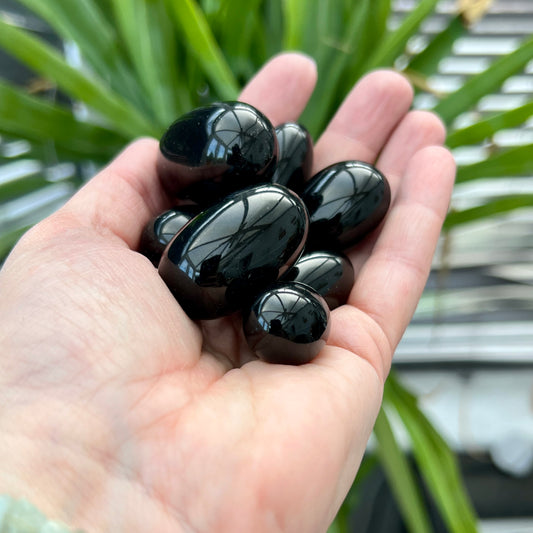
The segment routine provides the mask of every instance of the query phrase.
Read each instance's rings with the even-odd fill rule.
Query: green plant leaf
[[[392,65],[397,57],[404,52],[407,41],[414,35],[422,21],[434,10],[438,0],[421,0],[418,4],[404,19],[399,28],[392,32],[380,42],[371,56],[365,66],[365,70],[370,70],[379,67]]]
[[[449,22],[446,28],[435,36],[431,41],[426,48],[412,58],[408,64],[407,71],[413,71],[417,74],[427,76],[435,73],[441,60],[449,55],[456,40],[468,32],[461,16],[455,16]]]
[[[184,71],[180,72],[180,62],[178,61],[175,28],[169,16],[165,0],[113,0],[112,3],[116,19],[133,64],[150,102],[154,114],[160,126],[164,129],[178,116],[193,107],[187,85],[179,83],[178,76],[185,76]]]
[[[533,38],[532,37],[520,46],[517,50],[493,62],[491,66],[484,71],[472,77],[468,80],[456,91],[450,94],[438,103],[433,110],[439,115],[446,124],[450,124],[458,115],[474,106],[481,98],[495,90],[509,77],[522,69],[533,57]]]
[[[206,15],[207,16],[214,16],[218,15],[221,9],[221,2],[224,0],[200,0],[200,4]]]
[[[252,43],[258,28],[255,22],[260,10],[261,4],[261,0],[225,0],[222,2],[220,14],[217,18],[217,28],[220,35],[220,43],[235,75],[244,81],[252,76],[255,70],[255,66],[252,61]],[[239,27],[239,31],[234,30]]]
[[[455,227],[508,212],[521,208],[533,208],[533,194],[522,194],[520,195],[511,195],[484,202],[484,204],[460,211],[450,211],[445,221],[443,227],[446,231]]]
[[[458,465],[454,455],[445,442],[418,407],[416,398],[405,389],[391,373],[388,379],[385,389],[385,398],[387,403],[396,410],[407,430],[411,439],[414,458],[447,526],[451,533],[477,533],[477,527],[475,514],[462,482]]]
[[[282,51],[284,41],[285,27],[286,22],[283,15],[282,0],[271,0],[263,4],[263,12],[262,19],[265,29],[261,36],[263,41],[267,57],[270,57]]]
[[[183,35],[183,40],[187,45],[190,51],[201,65],[206,75],[217,91],[221,99],[228,100],[237,99],[239,87],[215,39],[203,12],[197,3],[193,0],[182,0],[178,2],[171,0],[167,0],[170,11]]]
[[[358,28],[359,32],[359,37],[354,41],[358,45],[351,51],[355,56],[354,61],[352,61],[352,78],[350,82],[352,84],[356,81],[356,77],[353,76],[353,72],[358,72],[359,77],[362,73],[359,68],[370,56],[375,49],[376,44],[384,40],[387,32],[387,26],[391,9],[391,0],[374,0],[371,4],[371,9],[367,9],[364,16],[365,18],[364,23]],[[351,6],[351,11],[360,8],[358,0]]]
[[[374,35],[375,39],[380,39],[385,33],[387,29],[387,25],[391,10],[391,0],[376,0],[373,2],[372,19],[372,26],[368,29],[370,34]]]
[[[453,148],[460,146],[478,143],[490,138],[498,131],[503,129],[515,127],[522,124],[533,115],[533,101],[522,106],[491,116],[472,125],[452,132],[448,135],[446,142],[448,147]]]
[[[284,0],[282,4],[285,27],[283,47],[286,50],[301,50],[306,30],[305,19],[307,18],[302,15],[308,11],[308,0]]]
[[[302,117],[302,121],[309,130],[312,136],[316,138],[332,114],[332,109],[337,102],[342,83],[341,82],[343,75],[353,61],[357,62],[360,52],[359,41],[360,37],[364,32],[372,9],[370,0],[361,0],[355,4],[351,11],[351,15],[345,25],[341,49],[330,54],[328,62],[323,62],[322,71],[319,77],[319,82]]]
[[[470,165],[460,166],[457,169],[456,182],[459,183],[480,178],[487,178],[507,176],[526,175],[533,173],[533,144],[529,144],[509,149],[491,156],[479,162]]]
[[[146,112],[149,108],[145,103],[138,81],[122,55],[116,33],[110,22],[104,15],[97,4],[92,0],[78,0],[74,2],[70,0],[18,0],[25,6],[43,18],[61,37],[67,41],[75,42],[82,55],[97,74],[103,79],[107,80],[113,89],[128,98],[132,100]],[[98,38],[95,38],[95,28],[98,28]]]
[[[102,127],[77,121],[70,111],[57,105],[48,103],[43,99],[28,95],[23,91],[0,80],[0,133],[22,138],[38,143],[52,141],[68,156],[77,159],[92,159],[106,161],[118,152],[127,142],[126,138]]]
[[[46,178],[41,175],[29,175],[0,184],[0,202],[5,202],[50,185],[50,183]]]
[[[5,232],[0,232],[0,263],[5,259],[10,252],[13,247],[20,238],[31,226],[25,226],[11,231]]]
[[[330,61],[341,52],[345,55],[351,54],[347,47],[346,28],[353,16],[353,11],[359,8],[359,0],[317,0],[308,3],[304,24],[307,25],[303,42],[306,48],[306,52],[315,58],[319,69],[326,71]]]
[[[353,16],[353,11],[360,11],[359,15],[361,18],[359,26],[352,25],[352,30],[349,30],[350,24],[347,25],[350,38],[353,45],[348,51],[350,59],[346,65],[345,70],[339,84],[339,90],[343,98],[358,80],[365,72],[365,64],[376,48],[376,43],[381,42],[385,37],[391,6],[391,0],[374,0],[371,2],[365,2],[366,6],[361,5],[361,0],[352,1],[352,5],[349,13]],[[347,14],[346,20],[351,20]]]
[[[115,130],[130,138],[142,135],[151,135],[158,136],[159,132],[131,105],[113,92],[93,76],[89,77],[83,73],[67,64],[63,57],[52,47],[42,40],[31,35],[26,31],[13,26],[0,17],[0,46],[31,68],[45,77],[53,81],[68,94],[74,98],[82,101],[103,115]]]
[[[421,493],[405,454],[397,442],[384,409],[382,408],[377,418],[374,428],[374,433],[378,443],[377,452],[391,489],[410,533],[431,533],[432,527],[422,497]]]
[[[358,470],[357,475],[348,493],[327,533],[350,533],[351,531],[349,520],[360,501],[362,486],[369,475],[374,472],[378,462],[376,454],[365,453]]]

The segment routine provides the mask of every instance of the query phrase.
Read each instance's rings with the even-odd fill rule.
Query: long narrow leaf
[[[8,232],[0,232],[0,262],[4,260],[5,258],[10,252],[13,247],[20,238],[31,226],[25,226]]]
[[[250,78],[253,74],[256,66],[252,64],[251,44],[255,34],[258,30],[257,26],[254,22],[258,14],[261,2],[258,0],[223,0],[221,8],[221,12],[216,21],[220,36],[221,47],[223,48],[234,73],[242,78]],[[239,31],[234,30],[239,27]]]
[[[350,526],[350,518],[361,501],[361,493],[363,489],[365,481],[369,475],[374,472],[378,463],[378,460],[375,454],[365,454],[358,469],[357,476],[352,485],[334,520],[327,533],[349,533],[353,530]]]
[[[200,0],[200,5],[204,11],[207,17],[216,16],[220,13],[221,7],[221,2],[224,0]]]
[[[130,138],[140,135],[153,135],[158,136],[160,132],[151,125],[135,108],[93,77],[91,79],[83,73],[67,64],[60,54],[52,47],[42,40],[31,35],[28,32],[11,25],[0,17],[0,46],[16,57],[35,71],[52,80],[67,93],[75,99],[81,100],[107,118],[114,129]]]
[[[397,442],[384,409],[382,408],[377,418],[374,428],[374,434],[378,442],[377,452],[391,489],[410,533],[431,533],[431,524],[420,491],[411,468],[404,453]]]
[[[70,0],[18,0],[23,4],[43,18],[65,40],[75,42],[79,48],[82,55],[97,74],[108,81],[115,91],[134,101],[139,106],[146,110],[148,106],[144,105],[144,100],[137,80],[121,53],[116,32],[97,4],[92,0],[78,0],[74,2]],[[98,37],[95,39],[95,28],[98,28]]]
[[[314,57],[320,70],[328,66],[330,59],[340,52],[347,56],[350,52],[347,45],[346,28],[354,10],[359,8],[359,0],[318,0],[309,3],[306,10],[313,19],[311,22],[308,15],[303,23],[311,27],[306,32],[307,37],[305,41],[307,52]]]
[[[217,91],[220,98],[228,100],[235,99],[239,91],[238,85],[216,41],[201,9],[194,0],[183,0],[179,2],[168,0],[168,6],[183,35],[183,39],[196,59],[201,64],[206,75]]]
[[[477,528],[475,514],[463,486],[458,466],[455,457],[447,445],[417,406],[416,399],[395,380],[394,376],[389,376],[385,394],[387,402],[397,410],[411,438],[414,457],[440,511],[443,518],[451,533],[477,533]]]
[[[178,82],[179,63],[178,62],[175,30],[168,13],[165,0],[113,0],[114,13],[138,76],[142,83],[158,122],[162,127],[166,126],[179,115],[192,107],[189,94],[184,85]],[[185,72],[180,72],[180,76],[184,76]]]
[[[302,49],[302,45],[306,29],[305,24],[305,18],[303,15],[307,10],[307,0],[285,0],[282,5],[283,7],[285,26],[284,43],[284,48],[287,50],[297,50]]]
[[[340,80],[349,63],[355,61],[359,51],[359,38],[364,32],[365,25],[368,20],[369,13],[372,9],[371,0],[360,0],[352,10],[351,15],[346,24],[344,39],[342,46],[346,51],[340,50],[322,67],[324,71],[320,73],[319,83],[314,92],[303,116],[302,120],[312,135],[316,137],[324,126],[326,121],[330,117],[334,101],[338,95]]]
[[[497,131],[518,126],[522,124],[533,115],[533,101],[522,106],[500,113],[462,129],[451,132],[448,136],[446,142],[448,147],[453,148],[464,145],[479,143],[493,136]]]
[[[522,69],[533,57],[533,38],[530,38],[515,51],[495,61],[491,66],[481,73],[472,77],[457,90],[449,95],[435,106],[434,110],[443,120],[447,124],[451,123],[458,115],[474,106],[481,98],[499,87],[509,77]]]
[[[19,179],[11,180],[5,183],[0,183],[0,203],[5,202],[23,195],[37,190],[49,185],[51,184],[46,178],[41,175],[29,175]]]
[[[77,121],[69,110],[60,107],[46,102],[41,98],[28,95],[20,89],[0,81],[0,133],[22,138],[39,143],[50,141],[54,142],[71,156],[77,159],[88,158],[108,160],[126,144],[126,138],[114,132],[98,126]]]
[[[522,195],[511,195],[486,202],[482,205],[459,211],[451,211],[446,218],[444,225],[444,229],[451,229],[458,226],[515,210],[521,208],[533,207],[533,194],[524,194]]]
[[[356,0],[351,6],[350,13],[359,10],[361,19],[357,27],[357,33],[352,35],[352,39],[355,44],[349,51],[350,57],[341,80],[339,88],[345,95],[357,81],[365,72],[365,65],[368,59],[376,48],[376,44],[384,40],[387,30],[387,25],[390,14],[391,6],[391,0],[374,0],[370,3],[366,1],[367,7],[363,10],[360,0]],[[345,19],[350,20],[349,15]],[[348,30],[351,25],[347,25]]]
[[[373,43],[382,39],[386,32],[391,10],[391,0],[374,0],[372,3],[372,9],[370,13],[370,25],[365,29],[368,34],[367,39]]]
[[[467,32],[467,28],[465,25],[461,16],[456,16],[451,19],[446,28],[435,36],[424,50],[412,58],[408,65],[407,70],[416,72],[419,75],[428,76],[435,73],[441,60],[449,55],[456,40]]]
[[[265,32],[262,36],[264,41],[266,56],[270,57],[280,52],[283,47],[286,22],[283,15],[282,2],[284,0],[271,0],[263,4],[263,23],[265,27]]]
[[[533,144],[529,144],[510,149],[500,153],[495,154],[477,163],[458,167],[457,171],[456,182],[463,182],[481,178],[521,175],[527,175],[533,173]]]
[[[365,65],[366,71],[377,67],[393,65],[394,61],[404,50],[407,42],[414,34],[423,20],[434,10],[438,0],[421,0],[417,7],[407,15],[398,29],[388,35],[377,47],[374,53]]]

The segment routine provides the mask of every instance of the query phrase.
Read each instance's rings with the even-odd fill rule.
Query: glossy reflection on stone
[[[308,218],[306,209],[298,196],[283,186],[264,184],[245,189],[229,196],[223,201],[204,211],[192,220],[179,232],[166,249],[159,264],[159,273],[186,313],[193,319],[209,319],[223,316],[243,307],[256,295],[286,272],[301,255],[308,231]]]
[[[274,128],[266,116],[250,105],[239,102],[226,102],[214,104],[191,111],[174,122],[161,138],[160,149],[165,158],[174,163],[173,172],[164,173],[161,178],[166,189],[174,194],[180,191],[180,196],[191,199],[203,205],[209,205],[230,193],[248,186],[270,180],[277,162],[278,146]],[[183,189],[184,182],[190,185]]]
[[[374,166],[358,161],[347,161],[331,165],[314,176],[306,186],[301,196],[308,209],[310,217],[309,248],[343,250],[355,244],[376,227],[384,217],[390,204],[390,187],[385,177]]]
[[[313,161],[313,149],[312,140],[307,130],[300,124],[289,122],[279,126],[275,129],[279,147],[279,154],[277,166],[271,181],[286,186],[292,190],[299,192],[303,189],[305,183],[311,176],[311,169]]]
[[[315,251],[309,253],[305,253],[283,277],[283,281],[296,281],[309,286],[324,298],[330,310],[345,304],[353,287],[354,281],[354,270],[351,262],[344,254],[328,251]]]
[[[144,255],[157,267],[162,254],[167,245],[181,228],[202,210],[200,206],[192,204],[190,205],[185,205],[168,210],[156,217],[152,218],[144,228],[139,245],[139,252]]]
[[[249,312],[244,318],[244,333],[250,347],[260,359],[270,363],[290,364],[295,365],[304,364],[312,360],[325,346],[329,332],[329,311],[325,300],[313,290],[303,284],[291,282],[277,284],[258,296],[252,305]]]

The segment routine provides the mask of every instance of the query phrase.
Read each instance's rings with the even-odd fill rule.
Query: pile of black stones
[[[331,165],[311,177],[313,150],[310,135],[304,127],[296,123],[286,123],[275,128],[262,113],[250,105],[239,102],[223,102],[196,109],[176,120],[161,137],[160,149],[172,170],[161,176],[165,189],[176,197],[176,207],[151,220],[145,228],[139,250],[157,266],[160,275],[187,315],[194,320],[215,319],[238,311],[242,312],[244,333],[250,347],[260,359],[271,363],[302,364],[311,361],[325,345],[329,330],[329,311],[345,303],[354,283],[353,267],[343,252],[358,242],[381,222],[390,204],[390,188],[384,176],[373,166],[361,161],[344,161]]]

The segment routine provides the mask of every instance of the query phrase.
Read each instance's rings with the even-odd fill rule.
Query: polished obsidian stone
[[[189,204],[174,208],[164,212],[156,217],[152,218],[146,225],[143,230],[139,246],[139,252],[146,256],[157,267],[161,256],[165,248],[179,230],[192,218],[198,214],[201,210],[200,206],[193,204]]]
[[[163,135],[160,141],[160,149],[165,158],[174,163],[173,172],[164,173],[161,177],[164,186],[171,194],[180,191],[180,197],[189,198],[202,205],[209,205],[230,193],[250,185],[269,181],[275,169],[278,153],[278,144],[274,128],[266,116],[250,105],[239,102],[226,102],[214,104],[191,111],[174,122]]]
[[[297,365],[306,363],[312,360],[324,348],[329,332],[329,311],[325,300],[310,288],[300,283],[290,282],[277,284],[259,295],[252,305],[247,315],[244,316],[244,331],[248,344],[258,357],[266,362]]]
[[[305,183],[311,176],[311,169],[313,161],[313,149],[312,140],[309,133],[303,126],[296,123],[289,122],[279,126],[275,129],[279,147],[279,154],[277,166],[271,181],[286,186],[292,190],[299,192],[303,189]]]
[[[296,281],[309,286],[324,298],[330,310],[345,304],[353,287],[354,281],[354,270],[351,262],[344,254],[322,250],[304,254],[283,277],[283,281]]]
[[[372,165],[358,161],[347,161],[331,165],[314,176],[306,186],[301,196],[309,211],[310,225],[308,249],[330,249],[343,250],[355,244],[378,225],[385,215],[390,204],[390,187],[385,177]]]
[[[302,253],[308,231],[308,218],[306,208],[296,194],[284,187],[272,184],[264,184],[245,189],[228,196],[225,200],[206,210],[193,219],[179,232],[166,249],[159,264],[159,273],[186,313],[193,319],[209,319],[223,316],[243,307],[258,293],[275,281],[293,265]]]

